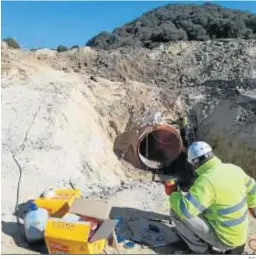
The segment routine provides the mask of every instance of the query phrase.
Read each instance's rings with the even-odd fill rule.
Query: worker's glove
[[[177,184],[175,180],[168,180],[170,181],[166,181],[164,184],[165,190],[166,195],[170,196],[173,192],[177,191]]]
[[[250,213],[256,220],[256,208],[249,208]]]

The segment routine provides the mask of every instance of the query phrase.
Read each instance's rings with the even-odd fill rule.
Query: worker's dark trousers
[[[175,212],[174,213],[171,209],[170,214],[171,219],[174,224],[179,235],[186,243],[193,252],[197,254],[207,254],[209,245],[219,250],[224,251],[229,250],[235,248],[224,244],[220,241],[215,232],[203,216],[194,217],[189,219],[185,222],[180,219]]]

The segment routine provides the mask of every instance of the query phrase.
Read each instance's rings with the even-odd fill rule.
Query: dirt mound
[[[196,42],[182,42],[163,45],[151,51],[147,49],[130,47],[126,47],[111,51],[90,50],[87,46],[86,62],[83,63],[79,58],[78,51],[70,54],[66,66],[71,67],[77,72],[84,74],[88,73],[93,75],[92,79],[97,81],[97,77],[103,77],[115,81],[119,81],[127,83],[131,80],[140,82],[156,89],[160,89],[159,107],[164,106],[167,110],[166,114],[171,114],[177,117],[182,115],[186,109],[194,110],[201,106],[201,111],[197,118],[199,122],[206,119],[220,100],[233,98],[237,95],[236,90],[255,99],[254,91],[256,87],[256,73],[255,50],[256,40],[218,40],[220,41]],[[238,104],[244,115],[234,123],[246,128],[248,123],[253,123],[251,120],[255,115],[255,111],[252,104],[245,109],[246,102]],[[248,169],[248,163],[240,165],[246,169],[253,176],[255,169],[251,165]],[[227,158],[227,161],[235,161],[235,155]],[[66,60],[66,54],[60,56],[60,60]],[[179,109],[177,99],[180,98],[181,107]],[[136,93],[140,94],[144,97],[144,94],[134,89]],[[256,150],[253,145],[249,149]],[[244,139],[240,139],[241,143],[244,143]],[[253,137],[256,133],[252,131]],[[205,139],[201,133],[200,137]],[[233,128],[231,124],[227,126]]]
[[[35,55],[37,58],[38,59],[43,59],[52,58],[56,57],[58,53],[56,52],[58,51],[46,49],[39,49],[34,51]]]
[[[8,44],[4,41],[1,41],[1,49],[7,49],[8,48]]]
[[[156,91],[154,87],[133,81],[125,82],[115,82],[102,78],[92,79],[90,74],[81,76],[77,74],[53,69],[48,65],[59,56],[48,55],[44,50],[45,58],[39,58],[38,53],[24,51],[9,50],[2,53],[2,106],[3,110],[2,121],[2,192],[9,195],[4,195],[2,199],[2,219],[5,226],[2,233],[3,240],[8,244],[10,239],[9,235],[15,238],[20,235],[20,230],[13,215],[16,205],[38,196],[47,187],[70,187],[70,183],[81,190],[86,197],[95,195],[105,190],[115,190],[123,181],[127,183],[150,177],[150,175],[140,174],[130,166],[124,166],[112,150],[115,138],[127,128],[130,120],[139,119],[147,108]],[[13,252],[13,243],[5,246],[3,252]],[[162,104],[160,108],[156,103],[153,107],[166,111],[168,110]],[[20,240],[18,245],[24,245]],[[21,254],[23,250],[18,250]],[[153,203],[148,207],[152,207]]]
[[[198,138],[202,139],[211,143],[214,148],[214,150],[221,158],[224,161],[236,164],[242,167],[247,173],[256,178],[256,171],[255,167],[256,161],[256,109],[255,111],[256,103],[256,99],[251,98],[244,96],[239,96],[233,100],[226,99],[219,102],[213,110],[210,115],[200,122],[198,129]],[[198,111],[198,117],[201,117]]]

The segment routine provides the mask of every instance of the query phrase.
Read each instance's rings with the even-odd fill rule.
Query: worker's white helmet
[[[194,164],[199,162],[199,158],[206,158],[210,157],[211,154],[212,156],[212,149],[209,144],[206,143],[201,141],[197,141],[199,142],[193,142],[195,143],[191,144],[188,150],[188,157],[187,159],[189,163]]]

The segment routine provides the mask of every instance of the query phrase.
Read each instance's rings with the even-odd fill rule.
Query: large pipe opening
[[[161,125],[154,128],[150,127],[145,128],[140,136],[138,141],[137,150],[138,156],[141,162],[147,167],[151,169],[160,169],[169,166],[171,162],[177,159],[182,149],[182,141],[180,136],[176,129],[170,125],[166,124],[167,125]]]

